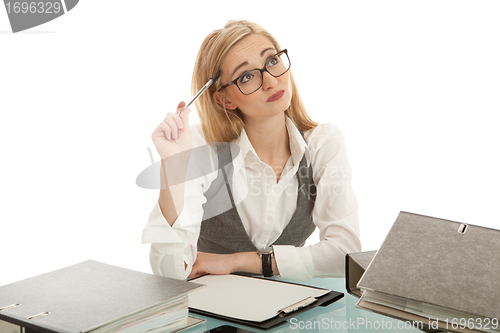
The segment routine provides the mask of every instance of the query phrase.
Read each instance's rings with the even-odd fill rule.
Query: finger
[[[189,128],[189,115],[191,111],[192,110],[188,108],[183,111],[180,116],[179,116],[185,128]]]
[[[188,277],[188,278],[192,278],[205,274],[205,272],[198,270],[198,268],[196,264],[194,265],[193,266],[191,272]]]
[[[156,139],[158,137],[163,137],[164,135],[164,133],[161,127],[161,124],[159,124],[155,129],[151,135],[151,139]]]
[[[170,129],[171,139],[175,139],[174,140],[178,139],[178,129],[177,125],[171,115],[169,114],[163,121]]]
[[[189,128],[189,124],[188,117],[191,110],[188,108],[184,110],[182,109],[185,107],[185,103],[186,102],[182,101],[178,104],[175,114],[178,115],[179,115],[180,112],[180,116],[179,116],[183,123],[183,127]]]
[[[164,122],[161,122],[159,126],[158,126],[164,134],[164,136],[167,140],[171,140],[172,139],[171,134],[171,130],[169,126]]]
[[[181,101],[178,105],[175,112],[176,115],[180,113],[184,108],[186,104],[184,101]],[[171,112],[167,113],[170,114],[170,113]]]
[[[165,123],[161,122],[155,129],[152,134],[151,137],[153,140],[153,141],[157,138],[161,138],[166,137],[164,138],[170,139],[170,129]]]
[[[184,127],[183,119],[176,113],[168,113],[167,117],[168,116],[171,116],[174,121],[179,129],[183,129]],[[186,111],[188,110],[187,108]]]

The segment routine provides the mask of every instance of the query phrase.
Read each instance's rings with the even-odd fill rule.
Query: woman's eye
[[[275,57],[270,58],[267,63],[268,66],[273,66],[279,63],[279,61],[278,57],[274,56]]]
[[[252,80],[254,76],[252,72],[245,73],[247,74],[242,75],[238,81],[238,83],[243,84],[247,83],[251,80]]]

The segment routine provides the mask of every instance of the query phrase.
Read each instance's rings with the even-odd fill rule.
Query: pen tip
[[[214,82],[216,82],[219,77],[220,77],[221,71],[219,71],[214,75],[212,76],[211,80]]]

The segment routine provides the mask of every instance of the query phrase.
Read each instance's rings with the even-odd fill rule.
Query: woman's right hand
[[[184,151],[186,151],[192,148],[192,135],[190,130],[188,117],[191,110],[187,109],[182,112],[180,117],[178,114],[185,105],[184,100],[178,104],[176,113],[169,112],[161,123],[157,127],[152,134],[151,137],[158,153],[162,160]]]

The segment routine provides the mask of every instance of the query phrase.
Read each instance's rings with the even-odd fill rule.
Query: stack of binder
[[[500,332],[500,230],[493,229],[420,215],[405,212],[401,212],[383,243],[357,284],[362,294],[357,307],[407,321],[422,322],[425,328],[459,332]]]
[[[62,333],[78,333],[82,332],[103,333],[119,331],[121,333],[147,332],[151,333],[175,331],[188,325],[188,293],[201,286],[192,282],[181,281],[125,269],[89,260],[69,267],[0,287],[0,327],[11,332],[20,332],[23,327],[25,332]]]

